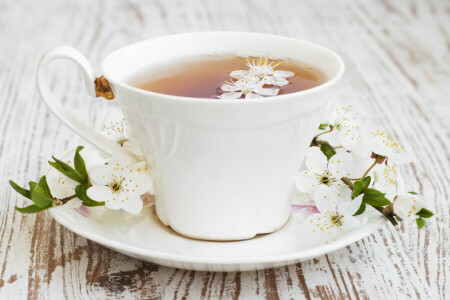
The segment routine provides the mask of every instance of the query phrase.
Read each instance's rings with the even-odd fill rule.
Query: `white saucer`
[[[206,271],[245,271],[276,267],[295,263],[317,257],[344,247],[371,234],[385,224],[386,219],[377,212],[366,214],[367,222],[356,229],[337,237],[336,241],[326,244],[305,229],[303,222],[307,214],[302,210],[295,211],[286,225],[275,233],[258,236],[250,240],[230,242],[216,242],[195,240],[181,236],[160,223],[155,213],[154,205],[150,204],[144,208],[140,215],[135,216],[117,211],[108,210],[104,207],[87,208],[83,206],[76,209],[65,206],[58,207],[48,210],[55,220],[70,230],[82,236],[123,254],[162,265],[176,268]],[[63,160],[72,156],[74,151],[69,151]],[[47,176],[54,176],[55,172],[50,172]]]

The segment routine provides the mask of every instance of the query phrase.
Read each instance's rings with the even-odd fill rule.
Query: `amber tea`
[[[169,95],[189,97],[206,98],[251,98],[272,96],[292,93],[316,87],[326,81],[325,75],[317,69],[311,67],[304,63],[288,59],[276,60],[265,58],[244,58],[233,55],[206,56],[191,58],[160,65],[144,71],[132,77],[127,81],[133,86],[145,90]]]

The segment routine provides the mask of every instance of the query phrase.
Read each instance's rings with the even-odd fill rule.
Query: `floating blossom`
[[[356,227],[361,224],[359,220],[353,216],[357,212],[361,205],[363,195],[360,195],[352,200],[351,197],[351,193],[340,194],[339,192],[324,185],[322,185],[317,188],[315,195],[315,202],[319,213],[313,214],[307,218],[306,223],[312,227],[312,231],[326,234],[327,242],[335,239],[337,233]]]
[[[138,214],[141,210],[143,206],[143,202],[140,196],[148,192],[152,193],[153,186],[151,176],[147,173],[148,169],[145,162],[140,162],[134,165],[130,161],[118,160],[113,158],[108,164],[94,168],[90,171],[90,175],[93,185],[87,191],[87,195],[94,200],[99,201],[104,201],[107,208],[114,210],[122,209],[133,214]]]
[[[350,171],[352,167],[352,159],[350,154],[346,152],[337,153],[328,160],[321,150],[317,147],[310,147],[306,155],[306,166],[308,170],[301,171],[296,177],[295,180],[296,185],[299,190],[308,193],[313,194],[318,187],[323,185],[337,189],[343,184],[341,178],[350,175]]]
[[[256,98],[260,98],[263,96],[273,96],[278,95],[279,89],[275,88],[263,88],[263,85],[257,77],[253,76],[243,76],[234,81],[230,81],[224,84],[221,88],[225,93],[224,93],[216,97],[223,99],[237,99],[243,96],[247,99]]]
[[[404,147],[394,140],[382,130],[378,130],[372,131],[368,134],[367,142],[366,140],[367,145],[371,150],[373,152],[372,157],[376,159],[380,164],[387,159],[394,163],[399,164],[403,164],[411,162],[411,158],[404,151]]]
[[[257,59],[253,59],[251,62],[248,58],[246,64],[249,68],[249,70],[239,70],[231,72],[229,76],[236,78],[249,76],[253,76],[259,79],[261,83],[269,85],[279,86],[279,87],[287,85],[289,82],[286,78],[294,76],[294,73],[289,71],[273,70],[283,62],[274,60],[269,62],[268,58],[263,59],[261,56]]]
[[[422,198],[420,195],[416,195],[409,193],[403,193],[395,197],[393,204],[393,209],[395,214],[402,219],[408,219],[406,218],[414,219],[418,218],[417,213],[424,207]]]

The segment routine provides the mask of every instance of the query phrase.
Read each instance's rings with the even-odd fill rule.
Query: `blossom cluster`
[[[322,235],[327,242],[335,240],[336,236],[341,232],[360,226],[365,219],[361,216],[367,211],[376,210],[383,214],[394,225],[405,219],[415,219],[420,229],[425,225],[425,218],[430,218],[434,214],[427,209],[421,196],[414,192],[402,191],[398,183],[398,174],[396,166],[410,162],[411,158],[404,150],[404,148],[383,130],[368,130],[361,125],[359,114],[353,110],[351,106],[336,106],[331,112],[326,123],[321,124],[319,128],[320,132],[314,138],[307,152],[303,170],[299,172],[295,179],[297,190],[307,196],[302,204],[308,204],[314,206],[315,213],[311,214],[306,221],[312,231]]]
[[[58,174],[50,174],[48,183],[45,175],[37,182],[30,182],[29,189],[21,187],[11,180],[10,185],[18,192],[32,201],[32,205],[21,208],[15,207],[21,213],[36,213],[56,206],[65,205],[76,208],[82,205],[90,207],[95,206],[105,206],[109,209],[119,210],[133,214],[139,214],[143,207],[143,199],[148,194],[153,194],[152,178],[149,165],[143,158],[141,149],[129,130],[127,125],[123,120],[106,127],[106,135],[110,137],[122,147],[124,151],[105,158],[100,156],[98,151],[88,149],[81,146],[77,148],[73,159],[65,162],[54,157],[49,163],[53,168],[50,172],[54,172]]]
[[[221,90],[222,88],[223,94],[216,96],[221,99],[238,99],[244,97],[245,99],[258,98],[265,96],[273,96],[277,95],[279,91],[279,87],[289,84],[289,82],[286,78],[294,76],[294,73],[289,71],[275,70],[275,68],[281,64],[281,61],[270,60],[267,58],[258,57],[260,58],[247,61],[246,66],[250,69],[246,70],[237,70],[230,73],[231,80],[222,85]]]

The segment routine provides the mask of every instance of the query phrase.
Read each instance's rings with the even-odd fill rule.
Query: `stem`
[[[64,204],[73,199],[77,197],[75,194],[74,195],[60,199],[59,200]]]
[[[361,180],[365,178],[372,168],[376,166],[377,162],[377,160],[375,160],[373,164],[370,166],[359,180]]]
[[[349,180],[353,180],[354,179],[350,179],[346,177],[342,177],[341,179],[352,191],[354,190],[354,186],[352,182]]]
[[[331,129],[327,131],[325,131],[316,135],[313,139],[313,140],[318,138],[320,136],[327,133],[332,132],[332,129]]]
[[[371,206],[374,208],[384,215],[392,224],[392,225],[397,226],[398,224],[398,223],[395,218],[393,213],[388,211],[384,208],[383,207],[379,207]]]
[[[322,132],[313,137],[312,141],[310,145],[311,146],[320,146],[321,144],[322,143],[318,141],[317,138],[322,135],[328,133],[332,132],[332,129],[329,130],[324,132]]]

